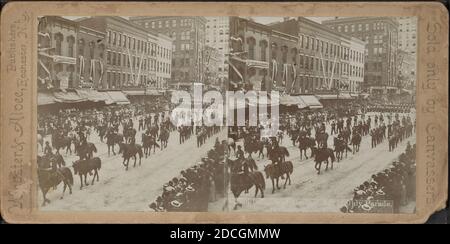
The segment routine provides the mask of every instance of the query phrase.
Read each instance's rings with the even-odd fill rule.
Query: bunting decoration
[[[277,83],[276,85],[276,78],[275,80],[277,73],[277,63],[275,59],[273,59],[272,62],[272,77],[273,87],[276,87]]]
[[[83,75],[84,71],[84,65],[85,65],[84,61],[85,61],[83,56],[81,54],[79,57],[79,73],[80,81],[83,81],[84,79]]]
[[[294,93],[295,92],[296,78],[296,66],[295,64],[291,66],[292,68],[292,73],[293,77],[291,85],[291,93]]]

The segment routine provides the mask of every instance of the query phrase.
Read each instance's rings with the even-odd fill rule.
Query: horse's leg
[[[86,186],[90,185],[87,183],[87,173],[85,173],[84,178],[84,182]]]
[[[254,196],[256,199],[258,191],[259,188],[257,184],[255,184],[255,196]]]
[[[46,206],[45,205],[47,201],[46,194],[48,190],[43,188],[41,188],[41,189],[43,196],[43,201],[42,206]]]
[[[273,189],[272,192],[273,194],[275,191],[275,187],[274,178],[271,178],[272,182]]]
[[[281,189],[279,186],[279,177],[276,178],[276,183],[277,189]]]
[[[63,199],[65,191],[66,191],[66,188],[68,184],[67,183],[65,179],[63,182],[64,184],[62,196],[61,195],[60,199]]]
[[[83,186],[83,182],[82,175],[80,172],[79,175],[81,184],[80,189],[81,190]]]
[[[97,174],[97,170],[95,167],[94,172],[93,178],[91,184],[92,185],[94,185],[94,182]]]
[[[284,189],[286,189],[286,185],[290,176],[288,172],[286,172],[286,179],[284,185]]]
[[[317,171],[318,169],[318,174],[320,174],[320,170],[322,162],[319,162],[318,164],[318,168]]]

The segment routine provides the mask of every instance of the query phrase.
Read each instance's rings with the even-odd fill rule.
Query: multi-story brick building
[[[324,26],[305,18],[289,19],[269,25],[263,25],[244,18],[232,18],[231,25],[232,41],[232,52],[242,53],[236,62],[232,63],[244,78],[243,79],[257,89],[264,88],[268,91],[275,86],[290,93],[313,93],[339,90],[343,92],[359,93],[363,82],[364,66],[364,43],[357,39],[340,34]],[[239,80],[234,70],[229,75],[234,80]],[[247,69],[242,68],[247,64]]]
[[[323,21],[322,24],[329,27],[342,34],[360,39],[366,43],[364,82],[365,88],[372,93],[394,93],[398,91],[397,66],[398,26],[396,19],[387,17],[352,17],[350,18],[340,18]]]
[[[77,40],[77,36],[79,27],[78,23],[56,16],[47,16],[39,19],[38,32],[38,87],[39,89],[58,88],[71,88],[77,86],[76,68]]]
[[[105,64],[106,79],[103,79],[100,89],[121,89],[133,87],[145,89],[145,87],[150,81],[156,67],[157,45],[150,42],[148,37],[149,31],[121,17],[109,17],[97,16],[78,20],[79,24],[91,29],[106,33],[106,37],[104,42],[106,50],[106,66]]]
[[[218,78],[222,81],[228,79],[228,65],[227,60],[229,56],[225,55],[229,53],[229,23],[230,17],[206,17],[207,21],[206,28],[206,45],[210,47],[215,48],[217,51],[218,58],[217,63]]]
[[[164,34],[173,39],[173,48],[172,46],[173,56],[171,66],[171,80],[172,84],[188,82],[200,82],[203,80],[204,68],[203,58],[202,56],[205,45],[205,28],[207,20],[203,17],[185,16],[161,16],[159,17],[149,16],[147,17],[131,17],[130,21],[139,25],[145,29],[151,31]]]
[[[101,87],[104,80],[106,80],[105,73],[106,75],[106,48],[105,41],[106,33],[85,27],[80,25],[77,37],[77,67],[76,74],[78,83],[75,87],[96,88]]]

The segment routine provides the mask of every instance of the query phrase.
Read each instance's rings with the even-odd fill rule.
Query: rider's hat
[[[180,201],[174,200],[172,202],[171,200],[171,205],[174,207],[178,208],[181,207],[182,203],[178,202]]]

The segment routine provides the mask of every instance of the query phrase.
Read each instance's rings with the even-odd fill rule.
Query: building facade
[[[169,37],[163,34],[157,33],[156,36],[157,51],[156,52],[156,89],[167,89],[171,79],[172,60],[173,54],[172,48],[173,44],[173,40]]]
[[[206,39],[205,44],[217,50],[218,57],[217,64],[218,78],[222,81],[228,79],[228,64],[227,62],[229,50],[229,25],[230,17],[206,17],[207,21],[206,26]]]
[[[323,21],[322,24],[338,32],[364,41],[366,45],[365,58],[364,89],[372,93],[394,93],[398,91],[397,66],[398,26],[396,19],[387,17],[353,17],[349,18],[340,18]]]
[[[75,87],[88,88],[97,88],[102,85],[104,80],[106,80],[105,73],[106,75],[106,48],[105,41],[106,33],[91,29],[80,25],[77,37],[77,65],[76,74],[78,83]]]
[[[417,17],[397,17],[396,20],[397,20],[399,24],[398,33],[398,48],[406,52],[410,53],[415,54],[417,50]]]
[[[152,76],[155,72],[156,66],[157,47],[156,43],[149,42],[148,37],[149,31],[121,17],[110,17],[96,16],[82,19],[78,21],[79,24],[91,29],[106,33],[104,44],[106,49],[106,63],[105,67],[106,79],[102,79],[102,84],[97,88],[104,89],[140,88],[145,89],[146,85],[151,81]]]
[[[76,72],[77,37],[79,27],[78,23],[56,16],[47,16],[39,19],[38,32],[38,89],[63,88],[72,88],[78,86]]]
[[[141,26],[142,27],[147,30],[163,34],[172,38],[173,42],[172,49],[173,53],[171,67],[171,83],[173,84],[189,82],[202,82],[205,69],[202,56],[205,46],[205,29],[207,20],[203,17],[185,16],[170,16],[152,17],[131,17],[130,21]]]

